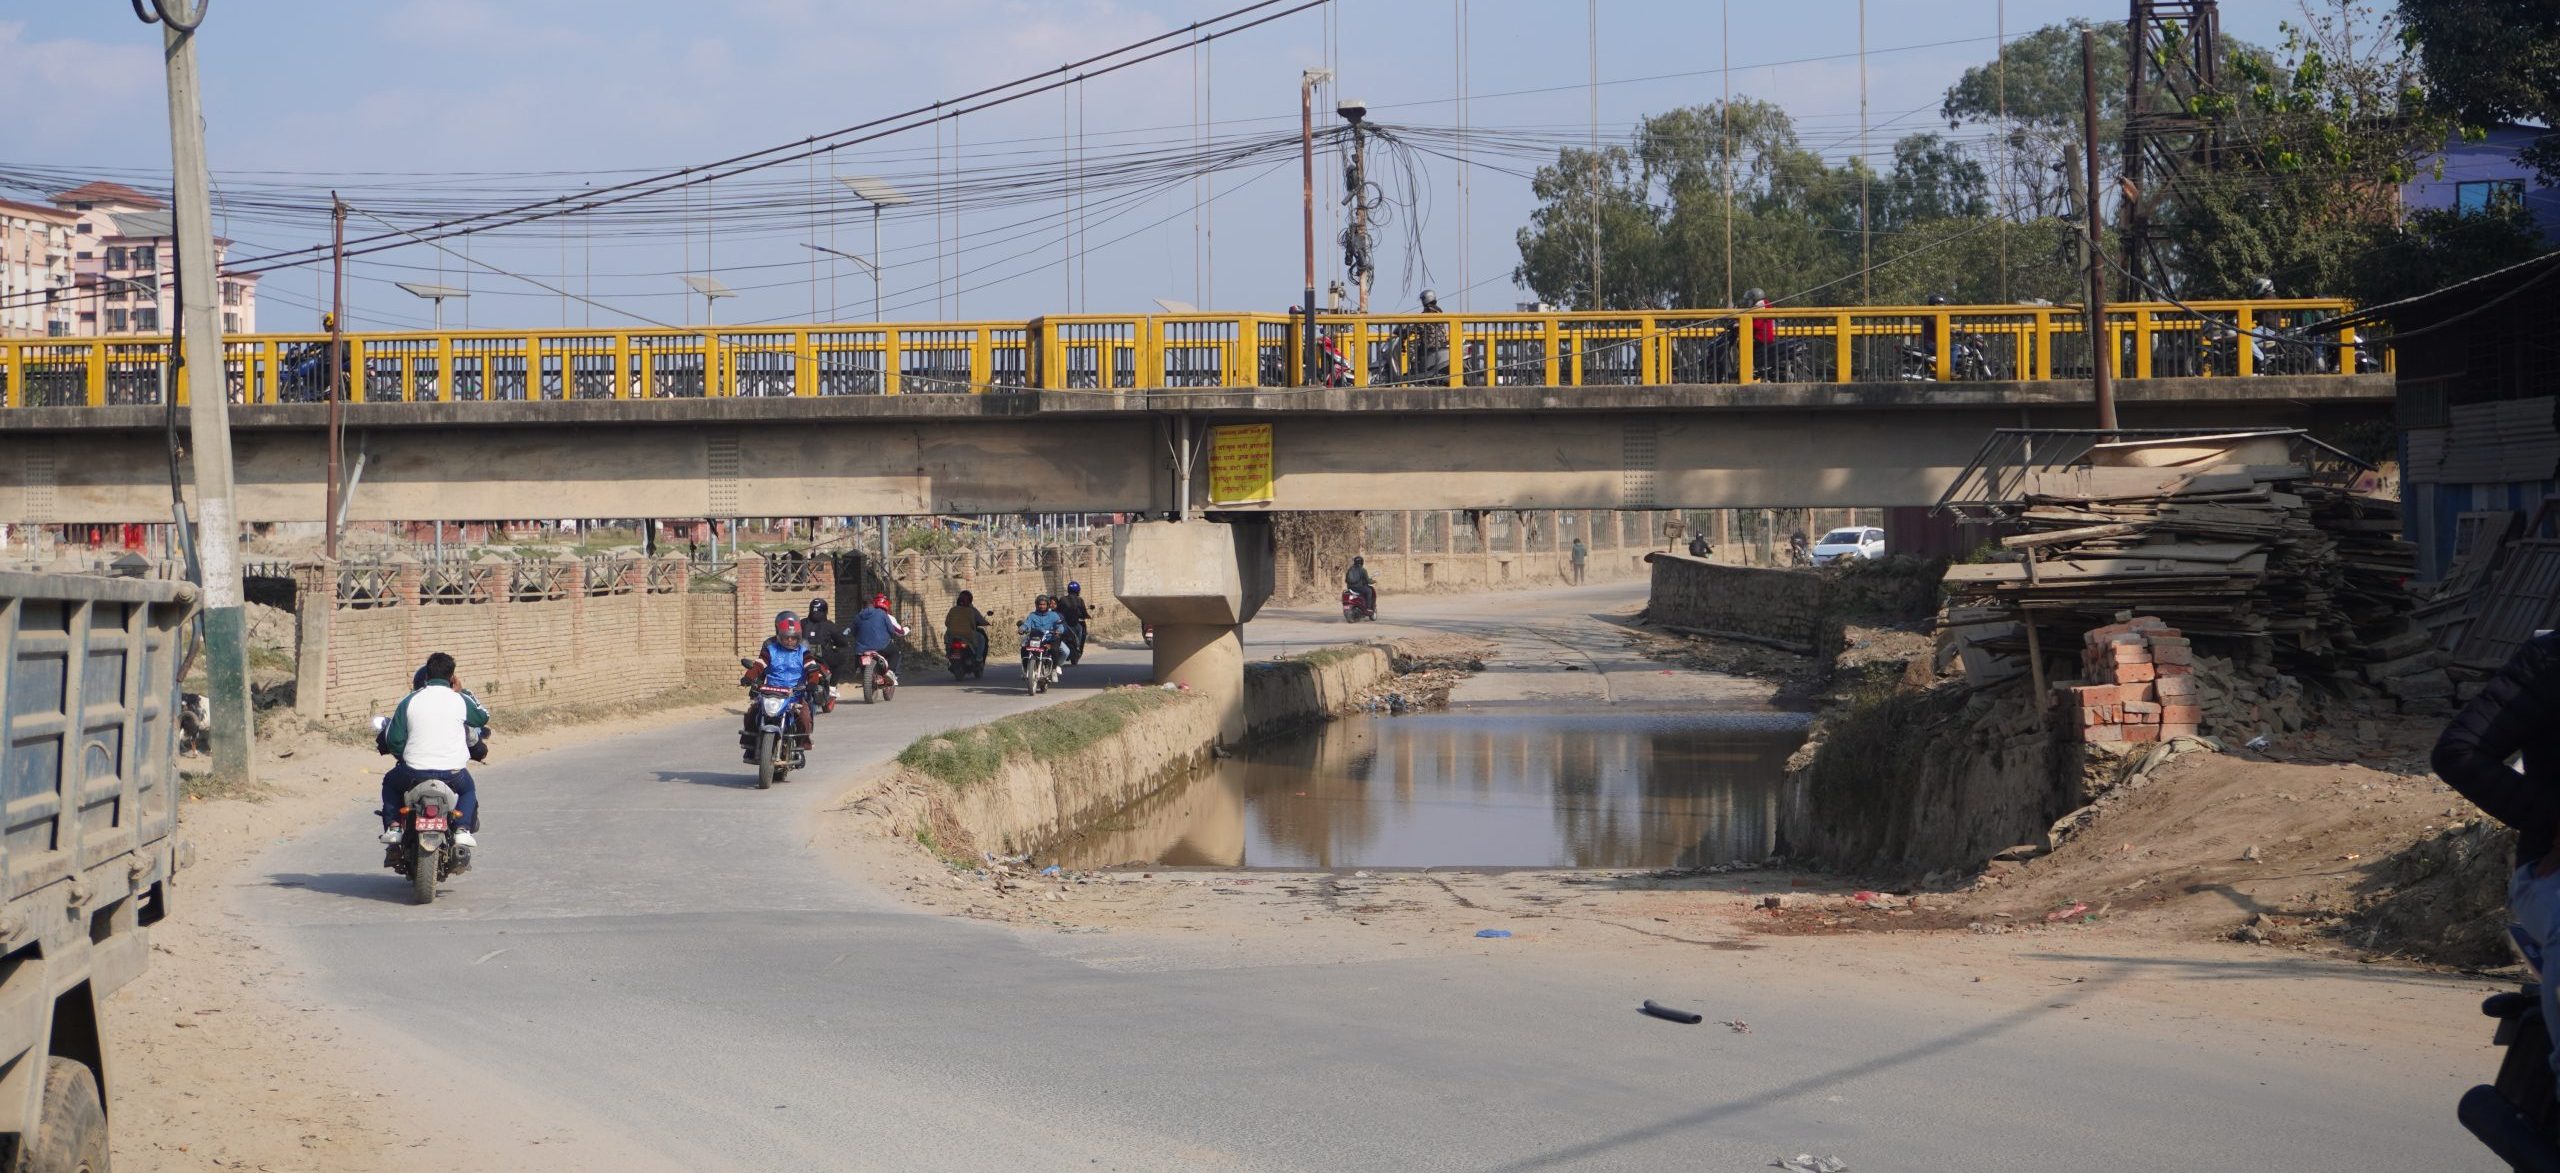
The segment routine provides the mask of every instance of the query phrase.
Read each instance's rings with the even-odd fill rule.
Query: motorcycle
[[[1337,345],[1335,337],[1330,331],[1319,335],[1319,384],[1328,387],[1342,387],[1351,385],[1353,378],[1351,366]]]
[[[2514,1169],[2536,1173],[2560,1173],[2560,1101],[2555,1101],[2555,1077],[2550,1062],[2552,1046],[2549,1026],[2542,1013],[2539,983],[2543,978],[2539,955],[2511,926],[2510,931],[2533,979],[2516,991],[2492,994],[2482,1002],[2482,1014],[2497,1021],[2493,1041],[2506,1049],[2493,1084],[2474,1086],[2458,1100],[2457,1119],[2485,1146]]]
[[[452,841],[452,818],[459,797],[443,779],[424,776],[403,793],[398,814],[402,833],[400,841],[385,848],[384,867],[411,880],[413,904],[433,904],[439,882],[469,870],[473,853]],[[474,761],[486,760],[486,731],[473,726],[465,731]],[[379,751],[390,753],[387,738],[389,718],[377,715],[372,721]]]
[[[1084,622],[1069,622],[1064,629],[1069,642],[1067,665],[1080,665],[1082,656],[1089,640],[1089,625]]]
[[[1064,650],[1059,636],[1046,633],[1035,633],[1028,636],[1022,646],[1026,687],[1029,694],[1036,696],[1054,686],[1059,678],[1060,665],[1057,659]]]
[[[978,654],[974,641],[965,636],[952,636],[946,640],[946,652],[947,666],[955,681],[974,678],[983,678],[985,663],[984,658]]]
[[[854,673],[860,681],[863,699],[866,704],[888,701],[894,698],[896,683],[885,654],[879,651],[868,651],[860,654]]]
[[[1359,591],[1347,588],[1342,592],[1341,603],[1344,622],[1353,623],[1365,620],[1374,622],[1376,617],[1373,603]]]
[[[1151,623],[1142,623],[1142,641],[1145,646],[1151,649],[1154,645],[1155,639],[1155,626]]]
[[[1958,333],[1950,336],[1950,377],[1957,381],[1986,381],[1992,378],[1986,340],[1975,334]],[[1935,354],[1930,350],[1921,346],[1903,345],[1898,348],[1901,361],[1899,379],[1906,381],[1936,381]]]
[[[755,716],[754,753],[757,769],[757,789],[767,789],[786,778],[791,770],[805,767],[809,725],[808,702],[801,689],[772,686],[761,683],[762,663],[754,659],[741,659],[741,664],[748,669],[752,683],[751,702]]]

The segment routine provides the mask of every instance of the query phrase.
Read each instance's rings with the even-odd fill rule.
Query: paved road
[[[1754,1170],[1800,1150],[1840,1154],[1860,1170],[2485,1169],[2450,1120],[2454,1081],[2354,1047],[2082,1012],[2112,980],[2104,973],[2030,1008],[1895,987],[1850,969],[1791,972],[1739,954],[1687,948],[1604,970],[1520,948],[1359,964],[1246,964],[1220,958],[1219,943],[1031,933],[908,912],[843,880],[808,849],[814,817],[853,774],[924,731],[1023,708],[1027,698],[917,675],[893,705],[828,717],[810,777],[760,794],[737,762],[731,722],[694,722],[488,768],[485,861],[430,909],[410,907],[355,814],[272,851],[242,910],[307,961],[316,997],[404,1034],[408,1044],[485,1072],[585,1130],[607,1129],[688,1169]],[[1607,610],[1629,587],[1497,599],[1418,601],[1390,609],[1420,625]],[[1753,1023],[1753,1035],[1671,1026],[1631,1013],[1642,997],[1680,1001]],[[1140,652],[1115,651],[1076,674],[1067,693],[1141,675]],[[1548,620],[1563,646],[1606,656],[1613,638],[1594,625]],[[1252,633],[1256,645],[1317,638],[1320,626],[1277,614]],[[2197,972],[2239,990],[2281,970],[2237,961]],[[413,1029],[419,989],[462,1011],[436,1030]]]

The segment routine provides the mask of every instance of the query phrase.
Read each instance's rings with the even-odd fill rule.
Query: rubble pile
[[[2135,463],[2096,463],[2023,472],[2012,515],[2023,531],[2001,539],[2016,559],[1952,566],[1947,570],[1949,657],[1963,657],[1968,675],[1999,679],[2023,673],[2030,619],[2058,653],[2074,635],[2112,629],[2138,614],[2231,661],[2235,678],[2263,680],[2286,676],[2343,696],[2389,695],[2408,711],[2436,711],[2452,697],[2453,683],[2430,634],[2413,623],[2401,581],[2413,571],[2414,548],[2398,538],[2399,506],[2318,480],[2306,466],[2242,448],[2207,451],[2214,462],[2157,466],[2137,462],[2178,457],[2131,445],[2110,457]]]

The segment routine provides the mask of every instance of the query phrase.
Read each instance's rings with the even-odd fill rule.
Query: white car
[[[1817,566],[1830,565],[1836,562],[1869,560],[1882,557],[1885,552],[1885,535],[1881,529],[1869,527],[1839,528],[1824,534],[1811,548],[1811,560]]]

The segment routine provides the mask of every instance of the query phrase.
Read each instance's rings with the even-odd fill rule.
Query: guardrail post
[[[611,385],[611,397],[617,399],[630,399],[630,380],[634,377],[630,365],[629,334],[623,331],[613,333]]]
[[[1660,365],[1658,350],[1661,341],[1656,318],[1651,315],[1645,315],[1639,319],[1638,345],[1640,357],[1639,381],[1642,386],[1657,386],[1662,382],[1659,377]]]
[[[94,407],[103,405],[106,379],[106,366],[105,359],[107,344],[105,340],[101,339],[89,343],[84,368],[84,398],[88,406]]]
[[[455,393],[451,345],[452,335],[440,333],[436,336],[434,351],[432,358],[435,368],[436,402],[449,403],[453,401]]]
[[[882,352],[882,394],[887,395],[902,394],[901,332],[896,326],[885,326],[880,328]]]
[[[971,327],[969,379],[969,394],[983,393],[991,382],[992,374],[991,350],[992,346],[992,327],[982,326]]]
[[[817,394],[819,380],[815,346],[814,327],[800,327],[793,330],[795,365],[794,394],[799,397],[810,397]]]
[[[1934,377],[1941,382],[1951,381],[1953,376],[1951,347],[1952,335],[1952,313],[1942,308],[1933,313],[1929,327],[1933,336],[1933,355]]]
[[[2235,370],[2239,377],[2250,377],[2254,375],[2254,356],[2257,339],[2254,335],[2256,324],[2254,307],[2243,305],[2237,312],[2237,333],[2233,339],[2236,363]]]
[[[0,365],[0,385],[0,409],[25,406],[22,386],[25,372],[24,346],[18,343],[0,342]]]
[[[1854,382],[1853,322],[1850,314],[1842,313],[1835,316],[1835,368],[1833,382]]]
[[[2052,358],[2054,335],[2052,312],[2046,309],[2038,309],[2034,315],[2033,331],[2034,351],[2031,361],[2032,378],[2042,381],[2052,380]]]
[[[1756,353],[1756,316],[1747,312],[1737,316],[1734,331],[1734,348],[1736,356],[1737,384],[1748,384],[1754,381]]]
[[[1552,314],[1541,317],[1540,328],[1544,358],[1544,384],[1550,387],[1557,386],[1559,377],[1561,336],[1558,327],[1558,319]]]
[[[2147,379],[2152,376],[2152,355],[2154,336],[2154,312],[2147,308],[2139,308],[2133,311],[2133,324],[2135,339],[2135,378]]]

